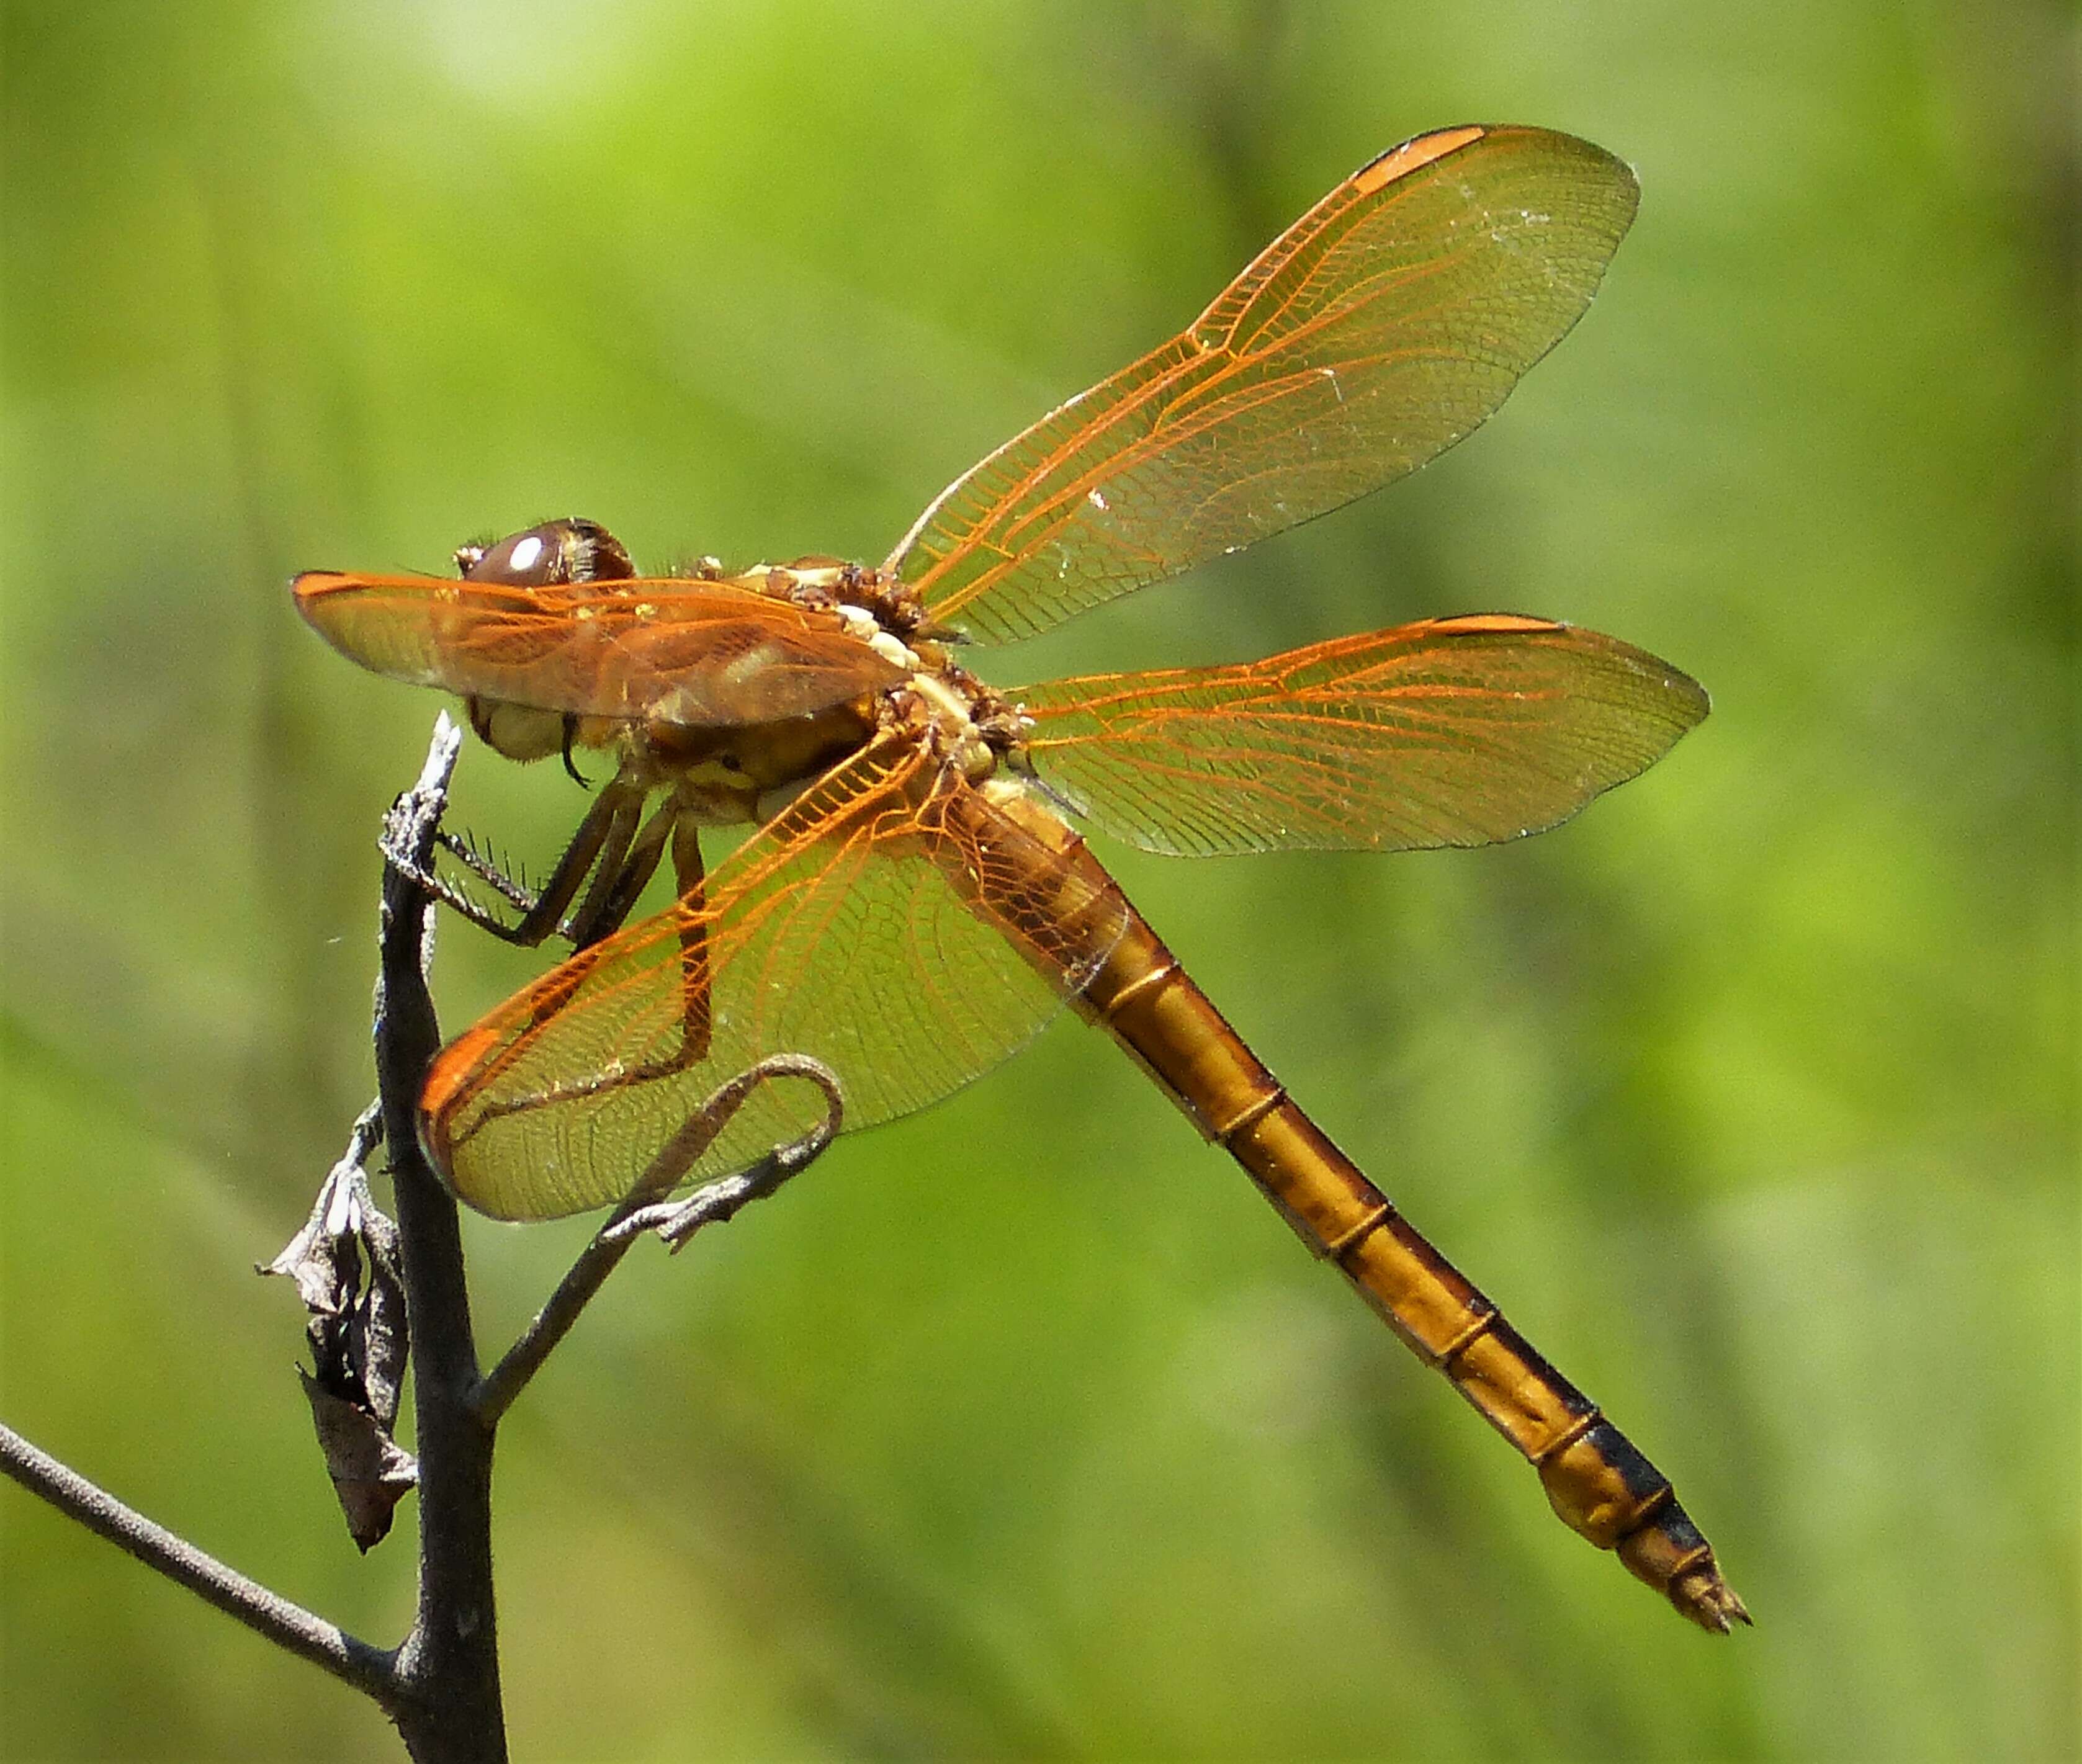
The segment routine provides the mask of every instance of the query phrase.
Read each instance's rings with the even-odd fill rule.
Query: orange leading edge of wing
[[[1422,136],[1389,150],[1354,175],[1351,183],[1360,193],[1368,193],[1477,139],[1488,132],[1483,126],[1471,125]]]

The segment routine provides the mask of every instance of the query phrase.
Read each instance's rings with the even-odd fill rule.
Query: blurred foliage
[[[295,1300],[247,1273],[289,1236],[366,1093],[378,813],[417,768],[433,702],[341,664],[297,624],[282,583],[303,566],[441,568],[457,541],[567,512],[606,520],[643,559],[881,554],[946,478],[1045,407],[1168,334],[1338,175],[1401,137],[1474,116],[1570,128],[1637,165],[1643,212],[1591,317],[1480,436],[1395,492],[1028,645],[995,678],[1234,657],[1424,614],[1498,607],[1567,617],[1664,653],[1711,687],[1716,713],[1667,762],[1557,836],[1483,853],[1118,865],[1130,892],[1309,1107],[1673,1476],[1760,1625],[1709,1643],[1551,1520],[1531,1476],[1346,1295],[1118,1054],[1073,1025],[936,1112],[863,1138],[681,1262],[636,1257],[508,1425],[499,1468],[500,1616],[516,1753],[533,1757],[2059,1758],[2076,1754],[2078,1408],[2073,156],[2069,15],[2055,6],[1050,4],[9,3],[4,15],[4,817],[5,1103],[0,1177],[0,1414],[157,1518],[372,1639],[400,1634],[410,1609],[411,1525],[365,1562],[334,1515],[293,1379]],[[0,1748],[9,1758],[393,1757],[377,1715],[11,1490],[0,1490]],[[466,755],[461,819],[537,861],[575,818],[568,783]],[[487,1341],[516,1326],[579,1237],[473,1224],[469,1243]],[[451,1028],[532,966],[451,927],[438,969]]]

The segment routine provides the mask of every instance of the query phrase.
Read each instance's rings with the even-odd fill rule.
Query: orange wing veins
[[[716,1087],[776,1053],[808,1055],[839,1079],[849,1130],[935,1101],[1014,1051],[1084,985],[1119,935],[1127,911],[1115,891],[1069,874],[920,743],[900,735],[871,745],[826,775],[710,875],[706,890],[577,954],[499,1008],[442,1051],[422,1096],[422,1135],[453,1190],[478,1210],[504,1218],[548,1218],[616,1202]],[[760,1087],[687,1176],[696,1181],[748,1164],[823,1117],[825,1101],[811,1084],[785,1081]],[[702,1034],[689,1034],[685,951],[703,949],[706,993]]]
[[[906,673],[850,634],[836,613],[769,596],[733,583],[643,578],[548,587],[524,587],[416,575],[367,575],[314,570],[297,577],[294,592],[302,614],[336,649],[376,672],[417,684],[571,714],[715,726],[759,723],[811,714],[900,681]]]
[[[1634,213],[1638,187],[1625,165],[1588,143],[1536,128],[1468,127],[1426,135],[1384,154],[1339,186],[1258,256],[1186,331],[1059,408],[970,469],[926,509],[886,564],[917,588],[935,618],[988,641],[1025,637],[1110,598],[1335,508],[1422,465],[1478,426],[1583,312]]]
[[[1601,792],[1642,772],[1707,714],[1708,697],[1694,680],[1650,654],[1594,632],[1512,614],[1426,621],[1383,632],[1340,638],[1247,664],[1059,680],[1010,694],[1030,719],[1026,762],[1098,828],[1148,849],[1180,855],[1276,849],[1390,849],[1486,844],[1553,827]]]

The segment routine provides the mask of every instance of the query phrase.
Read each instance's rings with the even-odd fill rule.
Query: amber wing
[[[1708,713],[1705,692],[1669,663],[1608,637],[1547,621],[1494,613],[1423,621],[1376,634],[1342,638],[1249,664],[1061,680],[1012,693],[1030,722],[1026,760],[1094,827],[1147,849],[1177,855],[1288,849],[1392,849],[1486,844],[1543,830],[1647,767]]]
[[[297,577],[294,587],[299,609],[333,647],[379,675],[554,712],[708,726],[757,723],[811,714],[902,680],[905,672],[849,634],[834,613],[795,605],[730,583],[648,578],[553,587],[523,587],[415,575],[378,576],[314,571]]]
[[[770,1055],[807,1055],[828,1067],[842,1087],[846,1129],[870,1126],[934,1102],[1016,1050],[1085,983],[1119,935],[1127,910],[1102,878],[1081,880],[997,815],[987,799],[915,742],[891,740],[873,746],[826,776],[712,874],[703,906],[685,901],[572,957],[453,1042],[440,1056],[423,1097],[423,1137],[457,1194],[499,1218],[542,1219],[621,1200],[711,1092]],[[800,1080],[761,1086],[687,1176],[698,1180],[744,1165],[822,1117],[822,1094]]]
[[[1421,137],[1380,157],[1342,184],[1274,242],[1182,335],[1066,404],[973,467],[930,505],[888,560],[941,621],[988,641],[1026,637],[1102,601],[1331,510],[1422,465],[1477,427],[1583,314],[1635,211],[1638,187],[1627,166],[1588,142],[1536,128],[1465,127]]]

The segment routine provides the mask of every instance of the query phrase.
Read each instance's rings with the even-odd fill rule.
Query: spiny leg
[[[621,928],[661,861],[668,843],[680,823],[681,806],[676,798],[670,796],[662,802],[632,841],[626,838],[612,865],[604,854],[587,895],[570,920],[566,931],[575,947],[584,949]]]
[[[678,991],[677,1042],[639,1063],[557,1084],[552,1091],[482,1102],[478,1125],[554,1102],[563,1104],[672,1079],[702,1064],[711,1056],[713,1030],[713,975],[703,862],[698,822],[674,802],[662,806],[637,843],[625,874],[668,831],[679,898],[670,909],[677,942],[676,972],[668,982]],[[582,945],[537,991],[528,1021],[514,1032],[516,1040],[525,1039],[564,1009],[598,958],[598,946]],[[777,1070],[766,1076],[809,1076],[822,1084],[821,1077]],[[808,1056],[787,1055],[776,1058],[807,1060]],[[681,1166],[681,1174],[694,1159],[690,1156]],[[675,1144],[690,1130],[683,1126]]]
[[[616,869],[608,869],[605,858],[584,903],[572,915],[567,930],[577,953],[588,949],[621,928],[670,846],[679,900],[676,908],[682,975],[682,1047],[674,1054],[643,1069],[651,1073],[676,1071],[707,1057],[711,1021],[710,981],[705,906],[705,870],[697,821],[685,814],[677,797],[669,797],[657,807]]]
[[[385,856],[391,863],[461,916],[504,941],[523,947],[535,947],[558,932],[564,914],[589,873],[616,878],[627,865],[646,790],[624,771],[605,786],[589,809],[539,893],[531,893],[508,878],[466,842],[443,833],[440,843],[473,874],[522,912],[520,920],[509,925],[482,907],[444,877],[386,845]],[[592,941],[615,927],[608,924],[594,928]],[[597,882],[588,900],[609,890]]]
[[[619,926],[655,869],[669,840],[679,898],[672,909],[678,945],[676,987],[680,995],[678,1045],[642,1063],[557,1088],[556,1101],[594,1096],[670,1078],[702,1063],[710,1054],[713,1026],[712,977],[703,859],[699,842],[699,824],[676,796],[661,804],[628,851],[612,886],[604,889],[597,877],[585,906],[575,914],[569,930],[577,947],[535,998],[528,1022],[517,1033],[525,1038],[563,1011],[596,958],[599,943]],[[546,1098],[537,1095],[484,1105],[487,1119],[541,1105]],[[597,923],[586,922],[597,903]]]
[[[587,904],[622,868],[635,835],[646,792],[623,773],[605,785],[535,900],[517,924],[497,933],[507,941],[530,948],[558,932],[568,907],[589,872],[596,878]],[[569,933],[575,944],[581,941],[575,928]],[[582,905],[573,922],[581,920],[587,908]]]

